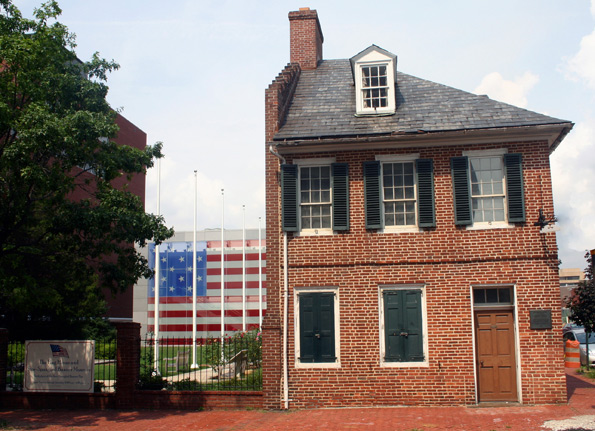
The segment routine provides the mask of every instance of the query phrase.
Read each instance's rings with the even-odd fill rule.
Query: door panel
[[[475,310],[475,316],[477,351],[478,392],[480,402],[493,401],[518,401],[516,374],[516,362],[513,312],[509,310],[503,311],[487,311]]]

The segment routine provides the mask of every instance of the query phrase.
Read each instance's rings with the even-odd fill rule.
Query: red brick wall
[[[475,378],[473,366],[473,325],[470,284],[510,284],[516,286],[522,396],[524,403],[566,403],[559,300],[556,234],[541,234],[533,224],[538,219],[538,208],[553,213],[548,147],[545,141],[496,145],[435,147],[377,151],[356,151],[299,155],[304,158],[335,156],[337,162],[350,163],[350,229],[348,233],[317,237],[300,237],[289,234],[289,397],[293,408],[321,406],[437,404],[471,404],[475,402]],[[449,159],[471,149],[503,148],[523,154],[523,166],[527,221],[510,229],[469,230],[455,226]],[[373,160],[376,154],[396,154],[419,153],[421,158],[433,159],[435,170],[435,198],[437,227],[417,233],[381,233],[365,230],[362,161]],[[385,284],[412,284],[424,284],[427,297],[427,314],[429,367],[380,368],[378,286]],[[337,286],[339,290],[341,368],[295,369],[293,287]],[[267,277],[269,300],[267,314],[269,321],[280,321],[282,298],[281,244],[278,161],[269,155],[267,159]],[[533,309],[552,309],[553,330],[530,330],[529,311]],[[280,361],[280,348],[275,359],[267,359],[271,365]],[[264,405],[275,405],[268,397]],[[281,397],[279,381],[277,400]]]
[[[147,134],[118,113],[114,122],[120,127],[117,137],[113,141],[120,145],[125,145],[142,150],[146,147]],[[116,318],[132,318],[133,302],[133,289],[131,285],[125,292],[114,295],[110,289],[104,289],[103,293],[108,305],[108,312],[106,316]],[[112,181],[113,186],[118,189],[126,189],[140,198],[144,208],[145,200],[145,174],[135,174],[129,180],[126,176],[122,176]],[[71,194],[71,199],[76,200],[87,199],[91,196],[84,188],[80,187]],[[85,176],[91,176],[91,174],[85,174]],[[84,176],[81,181],[85,180]]]

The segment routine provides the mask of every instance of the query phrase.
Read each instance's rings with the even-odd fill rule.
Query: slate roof
[[[570,122],[540,114],[490,99],[486,96],[480,96],[403,73],[397,71],[397,111],[394,116],[355,117],[355,92],[349,60],[323,60],[316,70],[302,70],[298,84],[284,124],[274,137],[274,141],[379,135],[402,133],[439,132],[479,129],[505,128],[521,126],[571,124]]]

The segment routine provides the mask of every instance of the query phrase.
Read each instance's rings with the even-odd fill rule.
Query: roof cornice
[[[442,131],[395,132],[391,134],[386,134],[354,136],[343,136],[282,140],[272,142],[276,147],[278,152],[283,155],[290,154],[325,152],[332,151],[350,151],[395,148],[412,147],[428,147],[452,145],[485,144],[508,142],[547,141],[551,154],[575,124],[568,122],[553,124],[476,129],[469,129]]]

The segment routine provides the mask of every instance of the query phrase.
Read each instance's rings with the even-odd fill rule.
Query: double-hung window
[[[331,159],[298,159],[294,163],[281,165],[282,221],[283,231],[293,231],[308,235],[313,234],[331,234],[335,231],[349,230],[349,188],[348,167],[347,163],[336,163]]]
[[[427,331],[425,313],[424,287],[408,286],[399,287],[386,286],[380,288],[380,303],[381,307],[380,318],[380,329],[381,363],[386,366],[427,366]]]
[[[433,176],[433,161],[428,159],[419,159],[417,154],[406,156],[377,156],[377,160],[373,162],[364,162],[364,180],[366,227],[370,229],[385,229],[386,231],[412,229],[416,229],[420,227],[435,227]]]
[[[389,88],[388,83],[388,64],[382,64],[378,65],[361,65],[361,85],[363,110],[372,109],[384,108],[388,107]]]
[[[525,221],[525,211],[523,187],[522,158],[521,154],[510,154],[503,150],[468,151],[464,156],[451,158],[451,165],[455,213],[455,224],[477,227],[506,227],[508,223]]]
[[[302,229],[331,229],[331,209],[332,205],[331,194],[331,168],[329,164],[325,166],[299,166],[300,190],[300,216]]]

